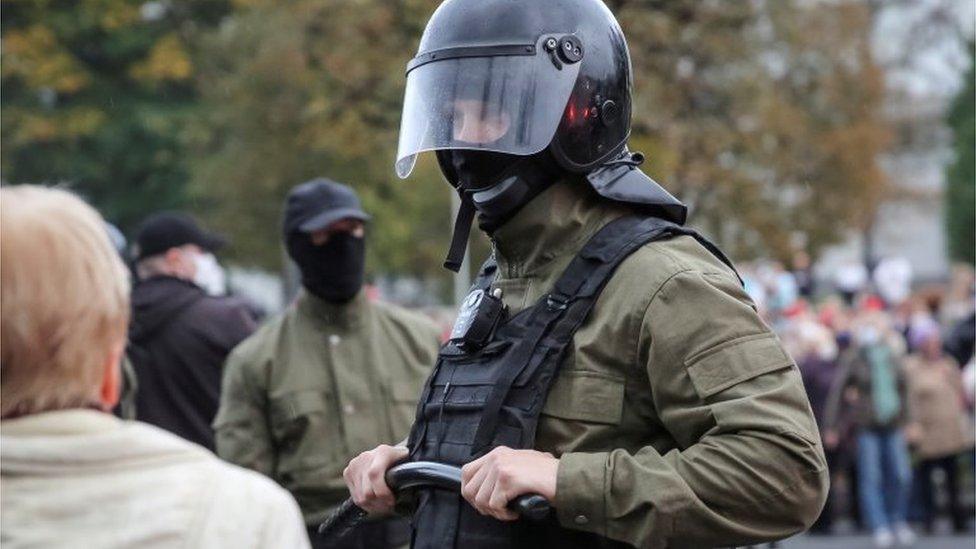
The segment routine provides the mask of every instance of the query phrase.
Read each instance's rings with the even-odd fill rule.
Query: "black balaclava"
[[[499,228],[537,195],[557,180],[561,172],[547,149],[528,156],[477,150],[439,150],[437,155],[440,166],[446,178],[458,191],[462,201],[445,267],[457,271],[463,256],[473,213],[478,212],[479,227],[489,234]]]
[[[302,275],[302,284],[311,293],[326,301],[338,303],[346,303],[355,297],[363,285],[365,260],[365,239],[346,232],[332,233],[325,244],[318,246],[314,245],[309,234],[296,231],[288,235],[286,245],[288,254],[297,264]]]

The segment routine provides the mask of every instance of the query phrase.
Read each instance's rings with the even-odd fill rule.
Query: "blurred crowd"
[[[800,251],[788,268],[772,260],[740,264],[739,271],[747,292],[797,363],[820,430],[832,477],[832,491],[812,534],[830,534],[851,527],[874,534],[877,546],[914,543],[917,533],[935,533],[947,523],[956,533],[971,529],[974,495],[974,422],[976,303],[973,268],[956,265],[948,281],[921,284],[913,280],[910,262],[900,257],[885,257],[867,269],[861,261],[851,261],[817,274],[808,255]],[[224,242],[184,214],[166,213],[149,218],[133,247],[116,239],[121,254],[129,256],[137,282],[134,293],[134,315],[130,336],[129,363],[139,363],[140,322],[181,311],[179,325],[216,325],[216,355],[191,358],[187,371],[198,369],[200,361],[216,373],[229,352],[266,318],[245,296],[229,297],[225,274],[213,254]],[[118,408],[121,415],[143,419],[212,449],[215,441],[209,423],[217,408],[221,389],[217,376],[202,383],[209,393],[176,413],[179,402],[149,402]],[[146,299],[148,287],[177,277],[221,300],[227,310],[219,323],[212,320],[217,311],[193,310],[168,290]],[[176,267],[160,272],[151,270],[162,249],[185,241],[199,244],[184,261],[194,269]],[[172,370],[161,379],[144,381],[140,399],[173,394],[196,382],[173,378]],[[167,343],[163,333],[152,334],[157,348],[171,350],[160,362],[177,363],[190,352],[186,334],[178,333]],[[454,308],[445,307],[427,312],[445,338],[454,320]],[[364,287],[370,302],[382,299],[378,287]]]
[[[791,271],[774,262],[741,266],[747,290],[797,362],[820,429],[832,477],[830,498],[812,532],[824,534],[836,531],[838,519],[846,518],[874,533],[879,546],[890,545],[895,538],[910,543],[918,530],[930,534],[948,521],[955,532],[968,532],[973,514],[973,422],[976,373],[973,356],[974,318],[973,269],[957,265],[947,283],[913,284],[910,264],[902,258],[885,258],[870,271],[856,262],[840,266],[827,280],[814,278],[807,257],[800,255]]]
[[[375,520],[338,546],[317,533],[317,527],[348,494],[343,476],[346,464],[359,450],[400,441],[414,420],[415,403],[451,318],[432,319],[382,302],[364,280],[367,215],[351,187],[318,178],[294,187],[284,205],[281,242],[302,276],[302,290],[286,309],[267,319],[239,296],[231,296],[216,255],[226,241],[183,212],[159,212],[143,222],[130,245],[92,209],[69,192],[28,186],[3,188],[3,417],[4,535],[39,546],[57,545],[64,536],[108,516],[129,517],[138,528],[84,532],[93,545],[141,546],[146,539],[191,539],[191,547],[248,538],[263,547],[400,547],[410,536],[403,519]],[[823,438],[833,488],[813,533],[833,533],[840,518],[871,532],[878,547],[913,544],[917,531],[930,532],[948,522],[956,532],[968,531],[973,514],[974,456],[974,270],[959,266],[947,284],[913,285],[910,264],[901,258],[886,258],[869,270],[853,263],[834,270],[832,279],[815,278],[809,258],[800,254],[789,270],[774,262],[739,265],[744,287],[797,363]],[[81,501],[98,502],[112,513],[83,514]],[[212,517],[202,526],[183,518],[186,513]],[[159,497],[149,506],[134,505],[148,491]]]

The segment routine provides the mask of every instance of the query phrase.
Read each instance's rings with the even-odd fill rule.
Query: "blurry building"
[[[895,132],[892,150],[880,160],[892,186],[890,196],[881,206],[872,231],[867,234],[852,233],[846,241],[822,253],[817,270],[818,278],[827,279],[839,267],[852,261],[876,261],[885,257],[904,257],[909,261],[916,281],[946,280],[949,274],[945,229],[943,193],[946,167],[952,160],[952,136],[945,122],[946,111],[961,87],[970,62],[966,41],[973,39],[974,6],[972,0],[888,0],[872,3],[875,18],[872,45],[876,60],[885,70],[887,93],[885,112]]]

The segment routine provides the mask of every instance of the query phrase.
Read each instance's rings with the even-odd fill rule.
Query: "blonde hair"
[[[126,270],[110,241],[103,219],[96,211],[77,196],[65,190],[26,185],[0,188],[0,373],[0,414],[4,417],[87,405],[98,402],[104,374],[105,363],[114,347],[124,341],[129,315],[129,283]]]

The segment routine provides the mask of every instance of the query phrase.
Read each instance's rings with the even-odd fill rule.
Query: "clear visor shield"
[[[395,171],[403,179],[410,174],[420,152],[444,149],[473,149],[529,156],[546,148],[554,135],[576,81],[581,63],[554,63],[551,55],[542,47],[543,37],[531,55],[466,56],[436,60],[415,67],[408,72]]]

